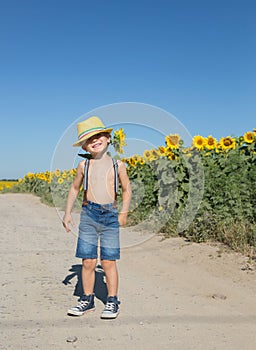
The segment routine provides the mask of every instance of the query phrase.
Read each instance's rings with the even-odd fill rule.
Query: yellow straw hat
[[[78,140],[77,142],[72,145],[75,146],[81,146],[86,140],[95,135],[99,133],[104,132],[111,133],[113,129],[111,128],[106,128],[102,122],[98,117],[94,116],[86,120],[77,124]]]

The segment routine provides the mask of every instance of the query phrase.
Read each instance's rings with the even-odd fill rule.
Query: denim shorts
[[[80,217],[79,233],[76,252],[76,257],[84,259],[96,259],[98,256],[98,243],[100,240],[100,256],[101,260],[115,260],[120,259],[120,248],[119,231],[118,212],[117,208],[114,208],[112,203],[103,205],[89,201],[87,205],[83,205]]]

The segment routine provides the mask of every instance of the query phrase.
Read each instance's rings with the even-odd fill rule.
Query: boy
[[[70,231],[69,224],[74,225],[71,215],[72,208],[79,192],[81,186],[84,180],[84,196],[80,220],[79,233],[77,244],[76,257],[82,258],[82,282],[84,295],[82,296],[78,305],[69,309],[67,314],[71,315],[80,316],[95,309],[93,292],[95,279],[95,269],[97,261],[98,235],[100,238],[100,245],[101,265],[105,273],[108,292],[107,302],[100,318],[116,318],[119,312],[119,302],[117,297],[118,285],[118,273],[116,264],[116,260],[120,258],[119,227],[126,224],[131,196],[131,188],[125,165],[121,161],[117,161],[116,169],[113,165],[113,160],[107,153],[108,146],[110,142],[112,128],[106,128],[98,117],[92,117],[82,122],[77,124],[78,136],[78,141],[72,146],[80,146],[91,155],[91,158],[80,162],[77,168],[76,176],[68,194],[65,212],[63,219],[63,225],[68,233]],[[122,190],[122,206],[119,216],[116,208],[117,184],[119,178]]]

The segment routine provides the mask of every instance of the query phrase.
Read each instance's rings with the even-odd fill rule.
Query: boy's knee
[[[112,268],[116,266],[116,261],[114,260],[103,260],[102,259],[101,264],[104,270],[105,269]]]
[[[84,268],[88,270],[92,270],[95,269],[97,260],[95,259],[83,259],[82,262]]]

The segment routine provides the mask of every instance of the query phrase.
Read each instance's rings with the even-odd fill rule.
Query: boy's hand
[[[66,232],[70,232],[72,230],[69,227],[69,222],[73,227],[75,226],[72,218],[70,214],[65,214],[63,218],[63,221],[62,222],[64,227],[66,231]]]
[[[118,218],[118,219],[120,226],[124,226],[126,224],[127,220],[127,213],[119,213]]]

